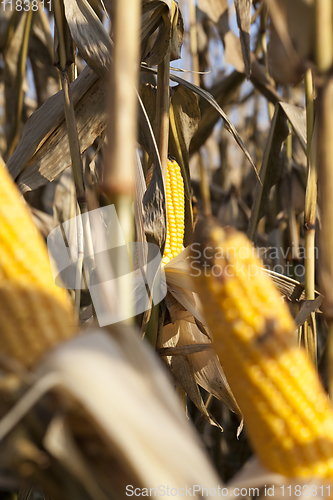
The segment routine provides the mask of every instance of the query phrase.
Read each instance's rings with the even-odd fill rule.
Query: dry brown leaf
[[[280,84],[295,83],[299,81],[304,71],[304,63],[312,54],[314,45],[315,27],[315,2],[312,0],[297,0],[290,2],[287,0],[282,0],[278,2],[275,0],[268,0],[267,3],[271,19],[270,41],[268,47],[268,54],[270,63],[271,75]]]
[[[295,133],[299,140],[305,154],[306,154],[307,150],[307,141],[306,118],[306,113],[305,109],[288,103],[280,102],[281,107],[285,113],[293,128]]]
[[[251,16],[251,12],[252,0],[234,0],[237,18],[237,22],[239,30],[241,46],[245,69],[246,78],[249,79],[251,72],[251,59],[250,38]]]
[[[31,34],[29,44],[29,49],[28,53],[31,63],[37,96],[38,106],[39,107],[50,97],[59,91],[59,84],[58,71],[54,65],[52,50],[50,52],[49,41],[50,36],[52,41],[50,30],[48,34],[49,38],[45,32],[48,21],[44,11],[41,9],[36,12],[35,20],[32,26]],[[46,19],[44,24],[42,18],[44,15]]]
[[[71,35],[83,58],[87,63],[98,75],[107,79],[109,75],[111,59],[111,40],[102,23],[90,5],[86,0],[64,0],[65,15]]]
[[[226,12],[228,17],[228,0],[198,0],[198,8],[206,14],[213,23],[217,23],[220,17]]]
[[[57,128],[64,120],[63,98],[61,92],[59,92],[47,100],[41,108],[34,112],[25,125],[21,139],[15,151],[8,161],[7,166],[13,178],[16,179],[34,155],[51,134],[55,132]],[[75,106],[98,78],[96,74],[87,66],[79,77],[71,84],[73,102]]]
[[[170,57],[171,61],[176,60],[181,58],[181,50],[184,38],[184,25],[182,15],[178,5],[174,1],[174,12],[172,20],[171,32],[170,49]]]
[[[17,117],[18,99],[21,84],[20,79],[20,57],[26,24],[27,12],[22,12],[16,13],[15,11],[12,15],[11,20],[14,25],[12,27],[15,31],[7,42],[7,44],[3,54],[4,62],[3,78],[5,86],[5,108],[6,114],[5,131],[8,147],[10,147],[14,137]],[[17,23],[15,26],[15,14],[16,16]]]
[[[275,110],[265,148],[260,175],[263,183],[261,186],[258,182],[255,190],[251,215],[249,225],[250,229],[255,221],[256,225],[259,221],[267,212],[269,200],[269,194],[272,186],[276,184],[281,177],[284,165],[283,145],[285,140],[289,133],[289,129],[286,116],[281,107],[277,103]]]
[[[199,352],[178,356],[168,356],[168,363],[173,374],[181,386],[205,417],[207,417],[200,393],[197,387],[197,383],[209,393],[213,395],[218,399],[222,401],[234,412],[240,414],[240,411],[236,401],[231,391],[216,354],[213,350],[202,350]],[[163,348],[170,347],[175,347],[177,348],[199,344],[204,344],[208,345],[212,342],[200,331],[196,325],[185,320],[177,320],[175,324],[171,324],[164,326],[163,331],[162,344]]]
[[[142,6],[141,35],[141,61],[145,61],[149,65],[158,65],[164,58],[170,44],[171,32],[171,22],[172,0],[144,0]],[[157,29],[157,35],[152,43],[151,36],[154,34]]]
[[[17,179],[18,186],[23,193],[37,188],[50,182],[65,169],[71,165],[71,157],[67,134],[67,129],[66,124],[64,121],[47,139],[27,164],[22,172]],[[81,152],[82,153],[90,146],[106,127],[107,120],[106,91],[105,81],[97,80],[89,89],[78,103],[75,109],[77,126]]]
[[[223,79],[219,85],[214,90],[213,96],[214,96],[217,102],[222,109],[226,108],[230,104],[234,103],[237,99],[240,91],[240,86],[244,79],[244,74],[234,71]],[[190,153],[193,154],[200,149],[200,148],[205,142],[211,134],[217,122],[220,118],[220,116],[216,110],[210,106],[205,106],[205,110],[199,123],[198,129],[191,142]]]

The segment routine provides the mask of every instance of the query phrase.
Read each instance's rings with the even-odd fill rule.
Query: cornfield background
[[[211,343],[204,309],[189,278],[189,252],[198,220],[215,216],[222,227],[230,226],[247,235],[257,248],[268,274],[287,304],[297,326],[297,341],[306,351],[329,396],[333,394],[333,1],[329,0],[93,0],[1,0],[0,9],[0,169],[7,169],[18,190],[5,175],[0,186],[0,369],[0,499],[85,499],[128,498],[126,484],[142,489],[171,484],[178,490],[188,483],[215,487],[225,484],[260,488],[243,498],[266,497],[265,484],[291,484],[254,457],[241,405],[231,390]],[[133,242],[139,243],[130,257],[132,269],[147,271],[153,244],[166,256],[171,233],[178,239],[177,248],[163,263],[163,273],[155,269],[148,286],[147,310],[136,314],[129,296],[140,292],[130,273],[120,270]],[[55,287],[43,242],[60,226],[70,255],[71,273],[60,272]],[[166,293],[162,301],[152,300],[154,287],[165,276]],[[114,206],[123,233],[120,238],[109,210]],[[89,216],[94,210],[102,214],[100,221]],[[115,320],[101,322],[100,312]],[[149,187],[144,182],[152,165]],[[41,238],[30,227],[30,217]]]

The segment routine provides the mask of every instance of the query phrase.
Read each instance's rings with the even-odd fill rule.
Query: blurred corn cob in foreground
[[[55,285],[51,270],[46,247],[42,239],[38,234],[28,213],[20,198],[19,192],[0,156],[0,318],[0,353],[16,360],[28,367],[38,361],[41,356],[53,346],[75,334],[75,326],[74,313],[67,291]]]
[[[180,168],[176,160],[168,159],[167,164],[166,189],[167,207],[167,235],[164,253],[162,260],[163,265],[168,263],[183,250],[184,226],[184,211],[185,207],[184,198],[184,184]],[[148,187],[152,177],[153,167],[151,167],[146,178],[146,186]]]
[[[225,231],[212,219],[206,219],[199,222],[195,232],[197,245],[193,247],[192,256],[198,267],[193,273],[198,293],[202,302],[207,323],[213,335],[215,347],[231,388],[244,415],[244,423],[252,444],[262,463],[274,471],[290,477],[333,477],[333,411],[315,370],[303,349],[299,348],[294,333],[295,327],[288,309],[268,276],[261,272],[261,261],[256,257],[254,247],[243,234],[231,229]]]

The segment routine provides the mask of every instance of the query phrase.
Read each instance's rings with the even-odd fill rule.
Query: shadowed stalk
[[[58,53],[59,57],[59,61],[61,69],[64,70],[66,66],[66,61],[67,57],[66,56],[65,37],[63,21],[63,15],[61,7],[59,0],[55,0],[53,5],[55,22],[57,28],[58,34],[59,51]]]
[[[188,4],[190,23],[190,48],[192,60],[193,82],[195,85],[200,86],[199,63],[198,51],[197,44],[197,32],[196,23],[197,25],[196,16],[196,4],[194,0],[188,0]]]
[[[321,219],[320,250],[320,280],[321,290],[324,295],[323,311],[328,324],[328,385],[330,397],[333,396],[333,277],[333,172],[333,112],[333,80],[330,76],[333,65],[333,37],[332,32],[333,6],[331,0],[316,0],[316,52],[318,71],[318,113],[316,119],[316,123],[320,132],[317,136],[317,158],[319,186],[319,196]]]
[[[169,86],[170,72],[170,47],[169,47],[163,60],[157,67],[157,84],[156,107],[156,112],[155,133],[157,145],[160,156],[164,183],[166,181],[169,135],[169,130],[170,96],[170,90]],[[159,305],[152,305],[152,311],[147,331],[148,337],[153,346],[156,347],[156,340],[158,335],[159,323]]]
[[[168,149],[169,133],[169,118],[170,96],[169,84],[170,68],[170,48],[163,60],[158,66],[157,71],[157,86],[156,109],[156,136],[158,148],[160,155],[163,175],[163,179],[166,179]]]
[[[19,80],[17,84],[18,92],[17,106],[16,110],[15,125],[13,137],[10,147],[8,149],[7,159],[11,156],[15,149],[17,145],[19,137],[19,129],[20,125],[23,106],[23,82],[26,71],[26,62],[28,50],[29,39],[31,27],[33,11],[31,7],[26,15],[26,24],[25,22],[23,41],[20,53],[19,64]]]
[[[117,0],[114,4],[114,15],[112,20],[114,36],[114,42],[110,81],[110,98],[108,132],[108,144],[104,157],[104,167],[102,188],[110,203],[114,204],[125,241],[127,245],[134,240],[134,222],[133,205],[135,189],[135,151],[137,135],[137,103],[136,90],[138,82],[140,7],[140,0]],[[133,284],[129,273],[118,281],[117,294],[121,317],[130,319],[134,313],[129,297],[133,294]],[[121,248],[114,240],[117,236],[112,234],[114,246],[120,249],[116,251],[114,267],[118,268],[123,258]],[[125,320],[129,322],[133,320]]]
[[[315,159],[310,156],[312,135],[313,135],[314,114],[313,97],[313,86],[311,69],[308,69],[305,75],[305,88],[306,106],[307,128],[307,183],[305,201],[304,223],[305,239],[305,292],[307,300],[315,300],[315,230],[317,197],[317,175]],[[315,313],[310,314],[310,320],[305,322],[304,327],[304,335],[305,345],[308,349],[308,353],[317,366],[317,340],[315,318]]]
[[[166,183],[167,161],[168,153],[169,131],[170,93],[169,85],[170,65],[170,49],[168,49],[166,56],[158,66],[157,71],[157,85],[156,108],[156,140],[161,162],[163,179]],[[147,330],[147,337],[153,346],[155,347],[158,334],[159,322],[159,305],[157,304],[152,306],[152,311]]]
[[[268,54],[267,53],[267,38],[266,34],[268,17],[268,13],[267,6],[264,4],[260,14],[260,25],[259,38],[259,42],[262,52],[263,63],[266,75],[269,77]],[[269,101],[267,102],[269,115],[270,119],[272,119],[274,112],[274,105]]]
[[[259,173],[259,181],[257,184],[255,191],[253,203],[251,209],[251,214],[248,226],[247,235],[249,239],[253,241],[258,222],[259,212],[262,198],[263,190],[265,179],[267,172],[268,162],[274,134],[274,129],[276,124],[278,113],[278,107],[276,107],[270,126],[269,136],[266,143],[263,157],[261,167]]]
[[[288,172],[288,186],[289,194],[287,202],[288,218],[289,222],[288,227],[289,233],[289,237],[292,250],[292,260],[299,260],[299,234],[297,228],[297,224],[295,212],[294,205],[292,197],[292,141],[293,135],[290,122],[289,121],[289,126],[290,132],[286,139],[285,146],[286,144],[286,152]]]
[[[72,163],[72,171],[76,193],[80,214],[87,214],[88,212],[83,176],[83,168],[76,122],[75,112],[70,87],[70,81],[73,71],[68,69],[68,60],[65,41],[65,31],[64,18],[59,0],[55,0],[54,5],[55,20],[58,32],[59,42],[59,61],[65,117],[67,131]],[[82,278],[83,246],[86,250],[86,255],[89,256],[85,269],[88,282],[95,266],[91,230],[88,217],[86,217],[84,223],[80,220],[78,223],[78,246],[79,252],[76,271],[75,305],[78,314],[80,309],[81,285],[78,289],[79,282],[81,284]]]
[[[209,183],[207,173],[204,166],[201,153],[200,154],[200,150],[198,154],[200,173],[200,186],[201,194],[203,202],[203,215],[208,216],[212,215],[211,204]]]

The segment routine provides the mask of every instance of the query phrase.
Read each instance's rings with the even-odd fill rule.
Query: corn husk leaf
[[[88,462],[92,473],[99,484],[107,494],[118,494],[121,498],[125,497],[125,484],[138,484],[151,488],[165,483],[179,489],[185,484],[204,484],[210,487],[217,485],[219,481],[206,458],[192,429],[182,413],[180,406],[164,373],[148,345],[141,341],[137,333],[131,330],[114,330],[111,337],[100,330],[91,332],[65,345],[51,353],[38,370],[38,377],[56,377],[61,382],[57,392],[60,396],[63,388],[73,401],[73,408],[67,421],[70,432],[75,436],[81,453]],[[85,448],[84,435],[75,426],[75,422],[83,412],[90,441],[102,446],[103,456],[89,457],[89,447]],[[106,476],[98,472],[101,467],[101,460],[107,464],[110,460],[114,460],[114,467],[110,467]],[[48,451],[52,453],[52,443],[48,439]]]
[[[164,326],[161,343],[163,348],[170,347],[176,348],[200,344],[211,344],[211,337],[204,329],[205,320],[203,316],[200,302],[196,293],[193,293],[193,280],[190,274],[188,258],[191,247],[187,247],[184,251],[170,261],[164,268],[169,293],[166,298],[166,305],[169,310],[172,324]],[[174,356],[169,361],[171,370],[181,386],[200,410],[202,410],[201,398],[197,399],[197,390],[193,384],[198,384],[208,392],[224,402],[233,412],[240,414],[238,406],[231,392],[218,359],[214,352],[207,350],[193,354],[186,353],[186,361],[174,361]],[[188,362],[192,366],[191,371],[188,366]],[[177,308],[175,300],[180,304]],[[185,376],[187,387],[183,381]],[[204,417],[208,416],[203,412]]]
[[[188,355],[184,355],[182,356],[173,356],[167,358],[167,363],[171,372],[178,384],[196,406],[200,412],[209,423],[219,428],[222,432],[224,430],[207,409],[203,400],[195,378],[195,374],[193,364]],[[174,345],[172,338],[164,345],[171,347]],[[169,325],[162,330],[169,329],[174,325]]]
[[[190,248],[188,247],[178,255],[169,262],[164,268],[165,273],[167,278],[168,284],[172,286],[174,285],[182,288],[186,290],[194,291],[195,287],[191,278],[188,271],[188,265],[185,260],[189,257]]]
[[[188,353],[183,356],[173,356],[169,359],[171,371],[177,379],[179,383],[205,417],[208,417],[202,406],[201,401],[196,394],[198,393],[193,384],[202,386],[206,391],[222,401],[234,412],[241,414],[235,398],[234,398],[215,352],[210,350],[206,350],[196,353]],[[162,343],[163,347],[176,347],[176,348],[200,344],[211,344],[211,340],[201,332],[195,324],[185,320],[178,320],[173,324],[166,325],[163,329],[163,338]]]

